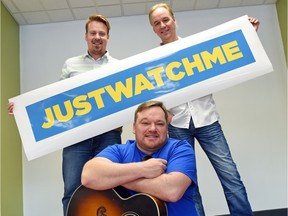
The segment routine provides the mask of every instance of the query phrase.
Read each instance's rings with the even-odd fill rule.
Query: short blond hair
[[[85,29],[87,34],[88,30],[88,25],[92,22],[94,21],[103,23],[107,28],[107,32],[109,35],[110,28],[110,24],[106,17],[105,17],[102,15],[91,15],[93,16],[89,16],[86,22]]]
[[[157,4],[151,7],[149,11],[149,21],[152,26],[154,24],[151,21],[151,16],[152,14],[156,9],[161,7],[167,9],[173,20],[175,20],[175,18],[172,8],[169,4],[164,3],[161,3]]]
[[[136,115],[140,112],[142,112],[142,111],[152,107],[159,107],[163,110],[165,117],[166,122],[168,122],[168,112],[166,108],[162,102],[158,101],[148,101],[146,102],[145,102],[139,105],[134,114],[134,124],[136,121],[138,116]]]

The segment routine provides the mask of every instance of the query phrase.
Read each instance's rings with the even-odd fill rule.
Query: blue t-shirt
[[[167,166],[166,173],[175,172],[180,172],[188,176],[192,180],[192,184],[188,188],[181,199],[176,202],[166,202],[167,207],[169,216],[197,216],[195,206],[193,200],[193,196],[196,184],[197,184],[196,171],[196,164],[194,151],[190,144],[186,141],[169,138],[164,146],[159,150],[150,155],[154,158],[160,158],[164,159],[168,161]],[[146,154],[139,150],[136,144],[136,140],[128,140],[126,144],[117,144],[109,146],[102,151],[96,156],[104,157],[112,161],[117,163],[121,163],[140,162]]]

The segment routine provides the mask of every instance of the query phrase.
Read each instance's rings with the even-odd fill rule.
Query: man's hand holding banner
[[[111,65],[107,65],[100,68],[20,95],[9,100],[14,103],[14,114],[28,161],[118,127],[132,122],[135,108],[141,103],[150,100],[162,100],[168,109],[189,101],[226,88],[265,74],[273,71],[272,66],[253,27],[248,20],[247,15],[205,31],[125,59]]]

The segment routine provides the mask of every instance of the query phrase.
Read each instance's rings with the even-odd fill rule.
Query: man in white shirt
[[[194,138],[196,138],[209,159],[217,174],[223,188],[231,216],[249,216],[253,214],[250,204],[248,200],[246,190],[238,172],[236,165],[233,160],[230,152],[229,147],[222,130],[219,121],[219,116],[216,110],[216,106],[211,94],[178,106],[169,110],[170,114],[169,136],[176,139],[186,140],[194,147]],[[170,43],[179,39],[176,32],[176,21],[172,10],[170,6],[163,3],[153,5],[149,12],[149,20],[154,32],[158,35],[161,40],[161,46]],[[197,192],[195,193],[194,200],[198,214],[201,216],[205,215],[199,188],[197,186]],[[260,22],[256,19],[249,16],[249,20],[256,30],[258,29]]]

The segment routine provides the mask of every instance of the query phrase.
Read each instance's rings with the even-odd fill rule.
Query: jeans
[[[91,159],[102,150],[108,146],[118,143],[121,144],[121,132],[117,130],[114,130],[107,132],[89,139],[85,140],[81,142],[67,147],[63,149],[62,173],[63,177],[64,185],[64,196],[62,199],[63,208],[64,216],[66,216],[67,209],[69,201],[73,193],[81,184],[81,177],[82,169],[84,165],[87,161]]]
[[[169,136],[173,138],[187,140],[192,146],[194,149],[194,139],[195,137],[206,154],[213,167],[217,174],[222,186],[231,216],[249,216],[253,214],[247,195],[246,190],[238,172],[236,165],[233,160],[230,151],[229,147],[222,130],[219,122],[217,121],[210,125],[199,128],[195,128],[194,124],[191,118],[189,129],[181,128],[177,128],[169,124]],[[197,211],[200,216],[204,216],[205,215],[201,197],[198,186],[194,196],[194,200]]]

